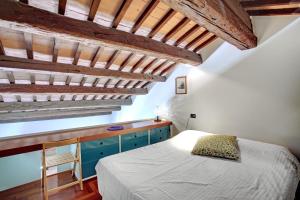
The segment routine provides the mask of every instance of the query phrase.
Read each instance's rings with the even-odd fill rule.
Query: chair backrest
[[[57,147],[69,145],[78,143],[79,142],[79,138],[71,138],[73,139],[61,140],[62,141],[49,142],[43,143],[43,149],[47,149]]]

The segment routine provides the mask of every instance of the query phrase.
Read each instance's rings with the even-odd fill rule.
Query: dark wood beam
[[[121,52],[119,50],[115,50],[111,56],[110,57],[105,66],[105,69],[109,69],[111,66],[115,61]]]
[[[5,55],[5,51],[2,43],[0,39],[0,55]]]
[[[21,112],[4,113],[0,113],[0,123],[9,123],[16,122],[33,121],[39,120],[60,119],[70,118],[81,117],[93,116],[102,115],[108,115],[112,114],[112,111],[116,111],[121,110],[118,108],[100,108],[98,109],[94,109],[74,110],[70,110],[42,111]]]
[[[234,45],[240,49],[247,49],[252,48],[257,46],[257,39],[249,25],[245,24],[245,20],[242,20],[241,16],[237,14],[237,11],[244,13],[243,16],[247,14],[239,4],[233,4],[236,6],[233,10],[233,6],[228,6],[228,3],[222,0],[160,0],[175,10],[182,13],[189,18],[217,36]],[[249,20],[251,18],[248,16]],[[232,11],[235,10],[235,12]]]
[[[77,45],[77,47],[74,55],[74,59],[72,64],[75,65],[77,65],[80,58],[81,53],[82,49],[82,44],[81,46],[79,42]]]
[[[58,11],[58,12],[60,15],[64,15],[65,13],[66,8],[67,0],[59,0]]]
[[[61,93],[66,94],[74,94],[72,93],[79,94],[125,94],[140,95],[147,94],[147,90],[141,89],[135,89],[115,88],[93,87],[72,86],[56,85],[37,85],[17,84],[0,84],[0,93],[16,94],[21,93],[43,94],[57,94]]]
[[[142,56],[135,64],[135,66],[134,64],[130,71],[132,73],[136,71],[145,60],[147,57],[146,55]]]
[[[281,6],[292,8],[299,7],[300,1],[298,0],[240,0],[240,3],[246,10],[251,9],[255,10],[268,9],[280,9]]]
[[[57,101],[29,102],[5,102],[0,104],[0,111],[10,112],[15,111],[21,112],[22,111],[43,110],[67,109],[82,109],[87,108],[87,109],[104,107],[119,106],[125,105],[129,105],[133,104],[131,99],[127,99],[125,100],[113,100],[115,101],[108,100],[102,101],[104,100],[94,100],[84,101],[86,100],[73,101],[69,100],[65,101]]]
[[[195,65],[200,64],[202,61],[201,56],[190,51],[169,45],[144,37],[111,28],[108,28],[88,21],[84,21],[71,18],[55,14],[48,11],[33,7],[14,1],[0,1],[0,17],[1,21],[0,26],[26,32],[39,34],[48,37],[61,37],[68,41],[78,42],[88,46],[92,44],[107,47],[133,52],[141,54],[146,54],[154,57],[172,60],[183,63],[187,63]],[[14,14],[18,12],[18,16]]]
[[[114,21],[113,19],[112,26],[113,28],[117,28],[117,27],[122,19],[126,13],[132,1],[133,0],[123,0],[123,1],[115,16]]]
[[[159,0],[151,0],[148,6],[146,7],[137,20],[131,30],[132,33],[134,33],[140,28],[142,24],[147,18],[156,7],[159,3]]]
[[[194,33],[200,29],[200,26],[197,24],[195,25],[185,33],[175,42],[175,46],[177,46],[189,37]]]
[[[188,49],[200,41],[209,34],[209,31],[205,30],[205,31],[195,38],[185,46],[185,49]]]
[[[89,13],[88,15],[88,19],[89,21],[93,21],[97,12],[98,8],[100,4],[101,0],[92,0]]]
[[[163,70],[160,74],[161,75],[166,75],[167,74],[176,67],[177,63],[174,63],[172,64],[168,67]]]
[[[53,63],[57,62],[59,47],[58,49],[58,44],[56,39],[54,37],[53,39],[53,51],[52,55],[53,53],[52,58],[52,62],[55,62]]]
[[[170,9],[162,18],[162,19],[158,21],[158,22],[151,31],[148,36],[150,38],[154,37],[159,31],[176,13],[173,9]]]
[[[28,4],[28,0],[20,0],[20,2],[27,4]]]
[[[213,36],[209,38],[209,39],[202,43],[193,50],[195,52],[197,52],[203,48],[208,45],[212,42],[218,38],[214,35]]]
[[[300,7],[296,8],[292,8],[280,9],[274,9],[258,10],[248,10],[249,15],[254,16],[272,16],[289,15],[300,15]]]
[[[160,60],[156,58],[154,59],[150,62],[150,63],[145,66],[141,72],[143,75],[146,71],[147,72],[148,69],[154,65]]]
[[[58,63],[53,63],[45,61],[31,60],[6,56],[0,56],[0,69],[3,71],[19,71],[33,73],[61,74],[68,75],[68,77],[74,75],[78,75],[98,77],[116,78],[123,79],[150,81],[156,81],[163,82],[167,79],[165,77],[149,75],[150,74],[144,74],[125,72],[115,70],[111,70],[98,68],[91,68],[75,65],[66,64]]]
[[[125,68],[123,67],[126,67],[130,61],[134,56],[134,53],[130,53],[126,59],[122,62],[118,70],[121,71]]]
[[[166,42],[179,31],[186,25],[191,21],[186,17],[185,17],[174,27],[163,37],[162,42]]]
[[[100,57],[102,49],[103,48],[99,47],[98,48],[95,53],[95,54],[92,59],[91,62],[90,67],[93,67],[91,68],[95,67],[96,64]]]
[[[25,33],[24,31],[24,37],[26,49],[28,59],[33,59],[33,49],[32,45],[33,47],[32,40],[32,34],[28,33]]]
[[[168,64],[168,60],[166,60],[154,69],[152,70],[151,74],[153,75],[162,68],[166,65]]]

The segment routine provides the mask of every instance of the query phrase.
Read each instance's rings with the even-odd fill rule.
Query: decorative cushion
[[[204,136],[199,139],[198,140],[194,147],[192,151],[192,154],[197,155],[209,156],[218,157],[236,160],[239,159],[239,150],[237,142],[236,136],[218,135],[207,135],[209,136]]]

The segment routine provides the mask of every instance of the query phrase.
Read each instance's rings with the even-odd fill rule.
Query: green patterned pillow
[[[239,151],[236,136],[218,135],[209,135],[207,136],[201,137],[197,142],[192,151],[192,154],[196,155],[211,156],[224,158],[236,160],[239,159]]]

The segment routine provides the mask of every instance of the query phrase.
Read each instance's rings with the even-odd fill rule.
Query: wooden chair
[[[42,167],[43,165],[42,174],[42,185],[44,193],[44,200],[48,200],[48,192],[52,192],[61,190],[72,186],[78,184],[80,185],[80,189],[83,190],[82,176],[81,155],[80,145],[78,137],[73,139],[65,140],[54,142],[48,142],[43,144],[42,157]],[[76,168],[76,164],[80,164],[78,165],[79,171],[79,175],[80,177],[75,181],[55,188],[49,189],[48,190],[47,171],[50,167],[58,166],[67,163],[74,163],[74,165],[72,171],[72,176],[75,176]],[[74,156],[71,152],[50,156],[46,156],[46,150],[52,148],[60,147],[63,146],[70,145],[72,144],[76,144],[76,152]]]

